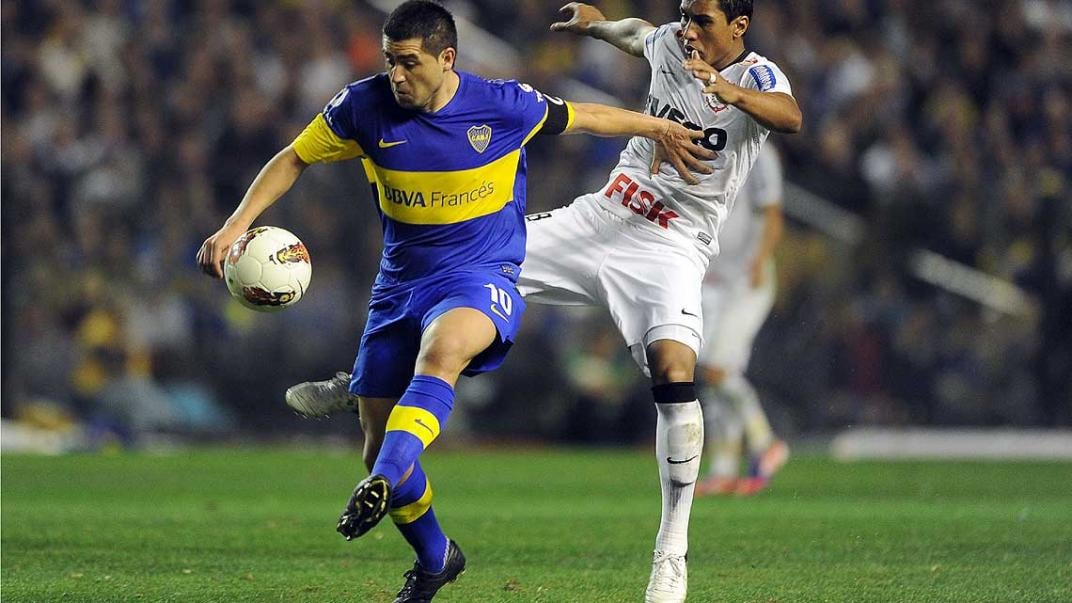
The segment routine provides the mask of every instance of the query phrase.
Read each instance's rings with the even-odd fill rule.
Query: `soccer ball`
[[[303,243],[291,232],[278,227],[264,226],[251,229],[238,238],[231,247],[224,262],[224,276],[229,291],[245,307],[262,312],[277,312],[297,303],[308,289],[311,276],[311,263],[308,251]]]

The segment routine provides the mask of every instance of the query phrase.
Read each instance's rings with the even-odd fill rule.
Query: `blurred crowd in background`
[[[145,432],[257,435],[291,432],[356,432],[356,422],[303,423],[285,412],[282,391],[297,381],[326,378],[353,360],[379,255],[381,231],[358,163],[310,168],[291,193],[259,221],[294,231],[310,247],[314,268],[310,292],[298,306],[278,315],[260,315],[238,307],[222,284],[195,271],[194,253],[228,216],[263,163],[290,141],[345,83],[382,70],[379,29],[385,13],[364,2],[220,0],[3,0],[2,6],[3,416],[48,425],[75,423],[128,442]],[[794,223],[779,252],[779,302],[758,340],[750,372],[779,429],[788,435],[828,432],[852,425],[1052,425],[1072,422],[1072,3],[1058,0],[758,0],[747,46],[777,61],[788,75],[806,118],[803,133],[770,138],[782,152],[789,181],[861,217],[867,228],[861,242],[841,242],[809,226]],[[583,442],[629,442],[649,436],[654,418],[647,385],[602,313],[530,307],[520,339],[503,370],[464,383],[458,423],[477,437]],[[558,0],[454,0],[445,4],[511,46],[523,58],[516,76],[553,95],[580,81],[639,109],[645,105],[648,64],[598,42],[547,31],[557,16]],[[529,149],[529,210],[548,210],[602,185],[625,141],[574,137],[538,139]],[[916,279],[907,270],[908,253],[925,248],[1022,287],[1036,301],[1029,312],[1010,317]],[[618,0],[598,3],[610,19],[637,15],[656,23],[677,20],[676,0]],[[463,33],[458,68],[472,70],[471,53]]]

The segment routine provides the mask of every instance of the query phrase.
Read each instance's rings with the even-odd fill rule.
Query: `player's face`
[[[696,51],[702,60],[718,68],[725,68],[725,62],[734,59],[739,54],[743,36],[749,24],[749,18],[744,16],[728,21],[717,0],[684,0],[680,6],[682,27],[680,35],[687,54],[691,55],[692,51]]]
[[[452,69],[454,60],[454,48],[447,48],[437,55],[431,54],[423,49],[422,39],[418,38],[396,41],[383,37],[383,50],[393,95],[400,106],[411,109],[421,110],[431,106],[436,94],[443,84],[447,73]]]

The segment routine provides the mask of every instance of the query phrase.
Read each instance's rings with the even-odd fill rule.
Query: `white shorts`
[[[528,303],[571,306],[602,306],[606,308],[640,367],[649,375],[645,350],[652,341],[668,339],[685,344],[698,354],[702,343],[702,322],[701,287],[706,261],[690,250],[677,248],[670,240],[644,231],[645,226],[631,223],[581,198],[569,206],[528,217],[526,254],[518,284],[519,290]]]
[[[767,274],[761,287],[753,288],[747,275],[732,282],[723,284],[703,284],[704,337],[706,345],[698,359],[698,365],[710,368],[718,368],[730,374],[741,374],[747,369],[755,338],[770,312],[775,298],[775,274],[773,260],[767,266]]]

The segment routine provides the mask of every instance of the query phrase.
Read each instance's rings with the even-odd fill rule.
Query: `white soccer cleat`
[[[686,557],[682,555],[676,555],[655,551],[653,559],[652,570],[645,596],[645,603],[682,603],[686,600],[687,586],[687,572]]]
[[[350,374],[340,371],[331,379],[324,381],[305,382],[291,387],[286,391],[285,398],[287,405],[300,415],[307,418],[316,418],[325,417],[342,410],[356,410],[356,398],[349,393]]]

